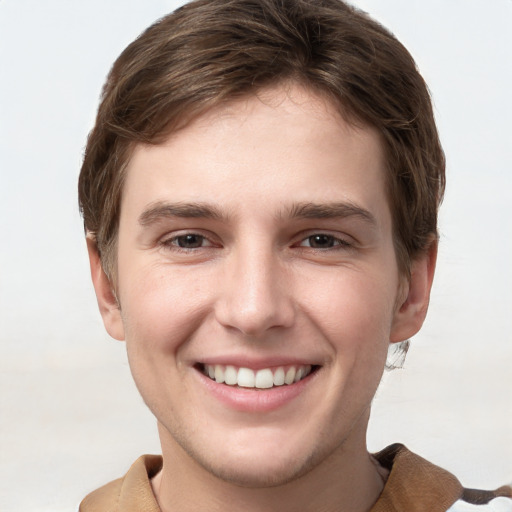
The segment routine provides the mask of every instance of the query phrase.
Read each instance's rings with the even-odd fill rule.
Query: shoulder
[[[113,512],[118,510],[118,499],[124,478],[120,478],[109,483],[97,489],[86,496],[82,501],[79,508],[79,512],[98,512],[102,511],[107,512]]]
[[[103,486],[87,495],[80,504],[79,512],[132,512],[143,510],[147,512],[160,512],[151,487],[150,479],[159,472],[162,466],[162,457],[155,455],[143,455],[134,462],[124,477],[115,480]]]
[[[390,472],[388,479],[383,491],[372,512],[395,510],[442,512],[512,512],[512,487],[505,486],[493,491],[488,491],[473,489],[465,489],[456,477],[447,471],[431,463],[410,451],[404,446],[400,444],[393,444],[375,455],[378,462]]]

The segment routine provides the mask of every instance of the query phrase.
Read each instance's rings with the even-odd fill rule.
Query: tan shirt
[[[379,463],[390,471],[384,490],[370,512],[446,512],[458,499],[477,504],[484,504],[499,496],[512,498],[512,487],[503,487],[495,491],[483,491],[464,489],[455,476],[414,454],[402,445],[394,444],[375,455]],[[162,466],[162,457],[155,455],[145,455],[137,459],[124,477],[109,483],[88,495],[82,502],[79,508],[79,512],[161,512],[151,488],[150,479],[159,472]]]

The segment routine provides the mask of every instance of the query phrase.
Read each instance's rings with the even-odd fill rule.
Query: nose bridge
[[[256,336],[273,327],[288,327],[293,320],[293,309],[289,295],[286,290],[286,273],[278,254],[271,246],[252,240],[236,247],[226,262],[225,277],[222,288],[218,313],[218,319],[222,324],[234,328],[247,335]]]

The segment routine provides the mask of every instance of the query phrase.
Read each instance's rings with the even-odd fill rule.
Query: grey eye
[[[323,248],[330,248],[336,246],[336,240],[333,236],[324,234],[318,234],[308,237],[307,240],[310,247],[322,249]]]
[[[202,247],[204,243],[205,238],[203,236],[195,234],[188,234],[176,237],[175,244],[180,247],[190,249]]]

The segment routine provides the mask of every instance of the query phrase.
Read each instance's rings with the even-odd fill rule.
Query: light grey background
[[[76,183],[87,133],[91,129],[102,83],[114,58],[146,26],[181,3],[161,0],[134,1],[0,0],[0,511],[74,511],[85,493],[123,474],[139,454],[160,451],[154,422],[132,384],[122,344],[109,339],[103,330],[89,278],[82,228],[77,209]],[[361,0],[353,1],[389,27],[411,51],[432,90],[438,122],[448,161],[448,189],[441,217],[441,247],[429,318],[422,332],[414,340],[405,368],[387,375],[375,401],[368,445],[372,451],[397,440],[457,474],[466,486],[497,486],[512,480],[512,174],[511,99],[512,1],[506,0]]]

